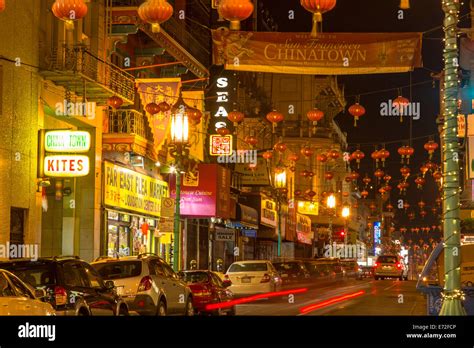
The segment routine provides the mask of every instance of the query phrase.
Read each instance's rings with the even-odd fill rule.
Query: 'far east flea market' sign
[[[421,53],[422,33],[319,33],[317,37],[311,37],[310,33],[255,32],[231,31],[225,27],[212,31],[213,45],[213,64],[218,65],[225,65],[225,69],[232,70],[295,74],[328,75],[370,74],[407,72],[422,66]]]

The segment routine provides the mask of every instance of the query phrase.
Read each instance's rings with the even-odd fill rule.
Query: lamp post
[[[333,195],[335,194],[330,194],[327,198],[326,205],[328,209],[331,209],[329,216],[329,243],[331,247],[332,241],[332,236],[333,232],[332,227],[332,210],[335,209],[336,205],[336,197]]]
[[[341,214],[344,219],[344,242],[345,246],[347,244],[348,236],[348,219],[350,215],[350,209],[348,206],[344,206],[342,210],[342,214]]]
[[[462,303],[463,295],[461,291],[460,266],[461,260],[460,227],[460,212],[459,163],[458,158],[459,148],[457,134],[457,126],[458,74],[459,58],[457,42],[458,24],[458,13],[460,6],[460,0],[442,0],[442,8],[445,14],[444,22],[445,44],[443,57],[445,65],[444,74],[444,89],[443,93],[444,107],[442,113],[444,120],[443,130],[441,135],[442,141],[442,159],[444,163],[443,178],[443,215],[444,245],[444,257],[445,279],[442,308],[439,315],[466,315]]]
[[[180,206],[181,184],[181,174],[183,170],[183,158],[187,157],[189,144],[189,123],[187,111],[189,108],[180,95],[179,99],[172,108],[171,119],[171,135],[170,150],[171,156],[175,158],[176,191],[175,198],[175,211],[173,233],[173,267],[175,271],[179,271],[180,251]]]
[[[278,222],[278,243],[277,256],[281,258],[281,242],[282,244],[281,237],[281,200],[286,194],[286,171],[278,167],[275,172],[274,187],[276,191],[277,200]]]

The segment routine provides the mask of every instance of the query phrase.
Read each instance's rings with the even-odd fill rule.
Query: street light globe
[[[346,206],[344,208],[343,206],[342,213],[342,217],[344,218],[348,218],[350,215],[350,208]]]
[[[284,170],[280,172],[278,170],[275,174],[275,187],[279,189],[287,187],[286,186],[286,171]]]
[[[332,194],[327,197],[327,201],[326,203],[327,207],[331,209],[335,208],[336,204],[336,196],[335,198],[334,194]]]

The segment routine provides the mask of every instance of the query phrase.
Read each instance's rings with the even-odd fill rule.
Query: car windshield
[[[180,272],[179,274],[180,278],[189,283],[201,283],[208,282],[209,280],[208,273],[206,272]]]
[[[54,270],[54,266],[52,263],[38,262],[27,262],[23,263],[17,263],[1,264],[0,267],[1,268],[8,270],[14,274],[22,280],[35,288],[49,286],[56,284],[56,279]]]
[[[112,280],[113,279],[120,279],[127,278],[136,277],[140,275],[142,271],[142,261],[117,261],[115,262],[107,262],[95,264],[92,265],[104,279]]]
[[[397,263],[398,260],[396,256],[380,256],[377,261],[379,263]]]
[[[266,263],[235,263],[230,266],[228,272],[232,273],[235,272],[251,272],[266,271],[268,270],[267,265]]]

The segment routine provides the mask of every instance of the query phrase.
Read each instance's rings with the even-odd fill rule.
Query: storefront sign
[[[158,224],[158,229],[160,233],[173,232],[174,228],[174,221],[173,219],[165,218],[161,218]]]
[[[273,200],[262,199],[261,204],[261,212],[260,223],[263,225],[271,227],[276,227],[277,225],[277,219],[276,204]]]
[[[474,114],[471,114],[467,115],[467,136],[469,137],[474,136]]]
[[[198,160],[200,162],[204,162],[204,154],[206,137],[210,115],[209,113],[204,111],[204,91],[182,91],[182,95],[185,102],[188,105],[199,110],[203,115],[200,122],[196,125],[193,122],[189,133],[189,156],[194,159]]]
[[[317,38],[311,37],[309,33],[255,32],[232,31],[224,28],[212,31],[213,43],[213,64],[218,65],[224,65],[226,70],[230,70],[319,75],[392,73],[412,71],[416,67],[421,67],[421,51],[422,37],[421,33],[319,33]]]
[[[105,179],[104,186],[104,203],[105,205],[155,216],[160,216],[161,210],[162,199],[168,196],[169,191],[167,183],[161,180],[157,179],[138,173],[126,168],[118,166],[108,162],[104,162],[104,175]]]
[[[317,202],[299,201],[298,204],[298,211],[300,214],[313,215],[318,215],[319,213],[319,203]]]
[[[79,177],[86,176],[89,172],[89,158],[84,155],[56,155],[52,156],[46,156],[44,159],[44,174],[49,177]]]
[[[167,197],[163,198],[162,199],[161,212],[160,216],[163,217],[170,217],[168,218],[174,217],[175,207],[175,199]]]
[[[253,170],[249,168],[248,164],[239,163],[235,165],[235,172],[242,174],[241,182],[243,186],[265,186],[269,185],[269,180],[266,160],[262,158],[257,158],[257,167]]]
[[[461,114],[457,116],[458,126],[458,138],[464,138],[466,134],[466,116]]]
[[[231,155],[233,151],[233,137],[232,135],[228,135],[222,136],[214,134],[210,136],[210,155],[213,156]]]
[[[211,217],[230,218],[230,170],[216,164],[200,164],[198,168],[197,186],[191,186],[181,185],[181,199],[180,212],[182,216],[197,217]],[[171,197],[175,198],[175,180],[170,181],[171,191]]]
[[[312,244],[313,232],[312,234],[311,227],[311,219],[307,216],[301,214],[297,214],[297,222],[296,229],[298,241],[307,244]]]
[[[216,228],[215,233],[215,241],[223,241],[230,242],[235,241],[235,234],[234,230],[224,229],[220,228]]]
[[[86,152],[90,149],[91,143],[91,138],[89,133],[85,131],[47,131],[45,134],[45,152],[58,152],[79,153]]]

